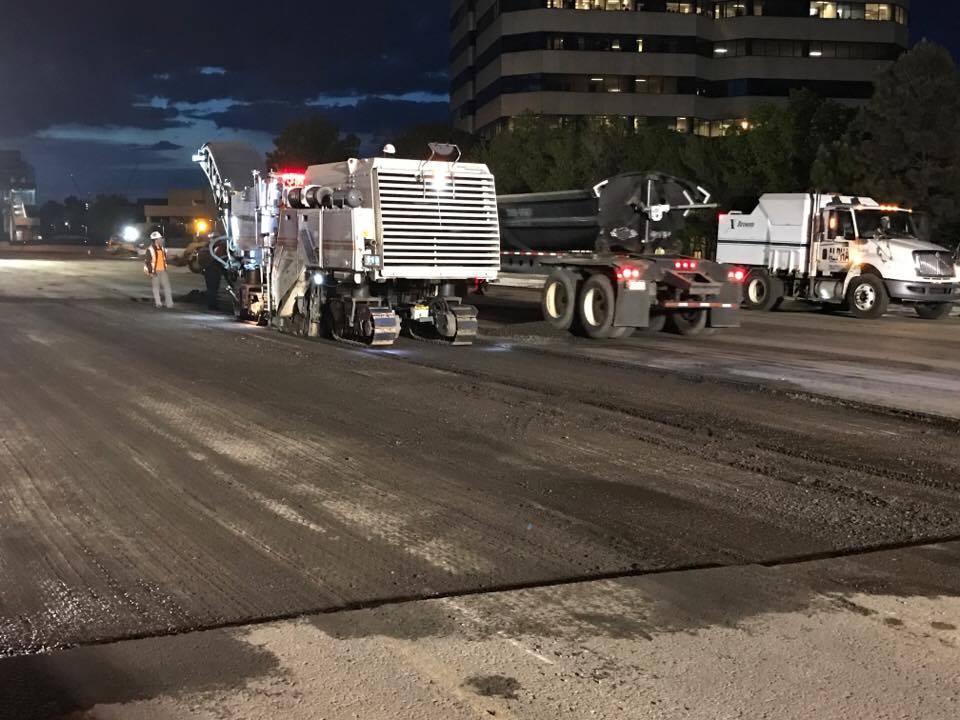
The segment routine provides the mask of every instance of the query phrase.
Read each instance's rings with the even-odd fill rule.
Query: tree
[[[846,139],[850,151],[846,158],[857,190],[884,200],[902,203],[929,212],[933,231],[945,234],[960,228],[960,140],[955,126],[960,115],[960,76],[948,50],[930,42],[922,42],[899,59],[877,82],[874,96],[859,115]]]
[[[315,116],[290,123],[274,141],[275,150],[267,155],[268,166],[275,170],[286,168],[305,168],[311,165],[341,161],[358,155],[360,142],[359,138],[352,134],[342,135],[338,127],[320,114]]]
[[[471,158],[478,143],[478,137],[443,123],[423,123],[412,127],[403,132],[393,143],[397,150],[397,156],[402,158],[425,159],[429,154],[429,144],[434,142],[458,145],[465,159]]]
[[[48,238],[53,237],[63,232],[65,220],[65,209],[63,204],[51,200],[43,204],[38,213],[41,223],[42,234]]]
[[[136,206],[123,196],[113,195],[99,195],[90,205],[87,217],[90,235],[97,240],[104,239],[117,232],[122,226],[133,223],[137,220],[138,212]]]
[[[87,203],[74,196],[69,196],[64,201],[64,224],[60,231],[60,234],[67,235],[87,235],[87,214],[88,208]]]

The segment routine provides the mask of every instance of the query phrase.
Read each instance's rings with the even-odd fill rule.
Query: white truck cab
[[[882,317],[891,301],[912,305],[922,319],[940,319],[949,316],[955,302],[960,302],[960,268],[949,250],[917,238],[912,211],[861,197],[811,194],[766,194],[751,215],[736,212],[720,215],[717,252],[717,262],[741,266],[745,270],[744,301],[748,309],[773,310],[787,297],[850,310],[858,318]]]

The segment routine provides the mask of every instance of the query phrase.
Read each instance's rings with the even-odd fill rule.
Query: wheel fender
[[[851,283],[857,278],[863,275],[871,274],[876,276],[883,280],[883,277],[880,271],[876,268],[870,265],[860,265],[850,269],[845,279],[843,289],[843,293],[842,297],[846,298]]]

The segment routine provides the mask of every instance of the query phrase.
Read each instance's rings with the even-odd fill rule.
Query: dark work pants
[[[208,307],[211,310],[218,310],[219,306],[218,299],[221,279],[223,272],[222,267],[215,261],[211,261],[204,270],[204,275],[206,284]]]

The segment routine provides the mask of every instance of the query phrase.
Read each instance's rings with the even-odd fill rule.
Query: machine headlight
[[[451,183],[451,178],[449,173],[445,170],[438,169],[434,172],[431,184],[435,192],[442,192],[448,189]]]
[[[122,232],[122,239],[124,242],[133,243],[139,240],[141,235],[139,230],[135,227],[131,226],[126,226]]]

